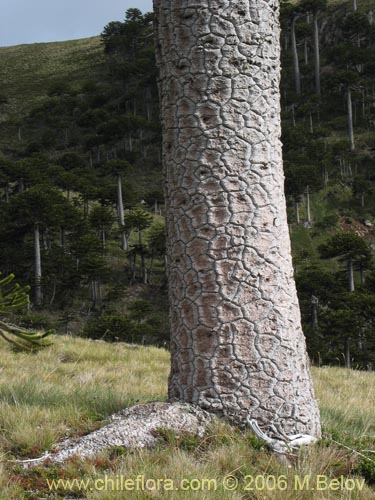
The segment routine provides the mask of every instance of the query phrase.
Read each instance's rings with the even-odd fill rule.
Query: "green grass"
[[[6,107],[6,113],[13,115],[18,114],[22,115],[41,100],[53,83],[63,81],[77,85],[82,81],[87,81],[100,70],[104,64],[105,60],[99,37],[92,37],[84,39],[69,41],[0,47],[0,92],[8,97],[9,103]]]
[[[316,393],[320,405],[325,439],[318,445],[300,452],[288,467],[268,452],[250,431],[237,429],[222,421],[213,425],[204,439],[164,432],[160,434],[160,444],[156,449],[135,451],[122,449],[109,450],[90,460],[72,459],[63,465],[52,465],[25,471],[7,460],[13,456],[33,457],[52,447],[58,440],[68,435],[77,436],[98,427],[102,419],[121,408],[140,402],[166,399],[166,385],[169,368],[169,353],[163,349],[97,342],[60,336],[55,340],[54,346],[32,355],[11,352],[5,343],[0,344],[1,366],[0,391],[0,500],[12,500],[41,498],[62,499],[70,492],[74,498],[99,499],[144,500],[152,498],[185,499],[245,499],[300,499],[304,500],[344,498],[369,500],[375,498],[375,491],[368,485],[351,493],[343,491],[295,491],[293,482],[296,475],[301,478],[310,473],[313,483],[319,474],[332,479],[342,476],[360,479],[354,469],[362,458],[342,445],[360,450],[375,448],[375,427],[373,415],[375,400],[375,374],[328,367],[313,369]],[[135,479],[140,475],[147,479],[169,478],[178,486],[182,480],[216,480],[217,490],[162,491],[152,490],[126,491],[98,490],[79,492],[72,486],[66,492],[61,488],[53,494],[48,490],[47,479],[79,479],[116,481],[121,475],[128,479]],[[243,491],[250,477],[264,474],[287,479],[287,490]],[[224,478],[229,475],[234,476],[239,482],[238,491],[226,491],[222,486]]]

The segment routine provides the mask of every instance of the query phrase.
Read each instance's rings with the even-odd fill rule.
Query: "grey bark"
[[[301,86],[300,71],[299,66],[298,53],[296,39],[295,27],[298,17],[294,16],[292,20],[291,27],[291,42],[292,54],[294,74],[295,86],[296,94],[299,95],[301,94]]]
[[[299,202],[296,201],[295,204],[295,210],[296,220],[296,224],[300,225],[300,215],[299,206]]]
[[[125,234],[124,223],[124,211],[122,191],[122,183],[120,174],[118,174],[117,177],[117,207],[119,226],[121,233],[121,247],[122,249],[127,251],[128,249],[128,242]]]
[[[304,42],[304,62],[306,66],[307,66],[309,62],[308,57],[308,49],[307,40],[305,37]]]
[[[309,116],[310,132],[312,133],[314,132],[313,125],[313,121],[312,114],[310,111]]]
[[[352,105],[351,90],[352,89],[348,88],[347,93],[347,102],[348,122],[348,128],[350,145],[350,149],[351,151],[355,151],[354,133],[353,126],[353,114]]]
[[[355,289],[354,276],[354,272],[353,259],[350,257],[348,260],[348,287],[350,292],[353,292]]]
[[[320,56],[319,39],[318,16],[315,12],[313,17],[314,35],[314,59],[315,81],[315,89],[317,94],[319,95],[321,94],[320,75]]]
[[[41,259],[40,242],[40,236],[39,225],[35,223],[34,228],[34,269],[35,291],[35,303],[38,307],[42,302],[42,287],[41,283],[42,275]]]
[[[225,414],[234,421],[245,423],[249,416],[265,427],[274,426],[284,432],[304,432],[320,436],[319,414],[313,392],[293,275],[283,184],[284,180],[281,154],[279,89],[280,63],[278,0],[226,0],[218,1],[154,0],[156,19],[157,58],[163,134],[163,159],[166,177],[167,242],[172,364],[169,380],[169,398],[192,402],[206,409]]]
[[[312,323],[312,327],[314,330],[318,328],[318,307],[319,301],[317,297],[313,295],[312,294],[311,301],[311,307],[312,319],[311,317]]]
[[[346,368],[350,369],[351,367],[351,363],[350,344],[350,337],[348,337],[345,341],[345,364]]]
[[[310,192],[308,184],[306,187],[306,221],[310,226],[311,224],[311,218],[310,199]]]

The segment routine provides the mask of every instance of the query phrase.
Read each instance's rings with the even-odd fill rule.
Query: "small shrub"
[[[42,329],[44,330],[55,329],[57,325],[51,318],[42,313],[25,313],[27,314],[22,314],[12,317],[12,322],[24,328],[33,329]]]
[[[363,458],[360,463],[356,466],[354,471],[364,477],[367,483],[370,484],[375,484],[375,463],[372,459]]]
[[[133,322],[126,316],[115,314],[105,315],[97,317],[95,316],[88,321],[83,331],[83,336],[94,339],[99,339],[109,341],[119,341],[134,342],[137,333],[134,329]]]
[[[323,217],[320,221],[316,223],[316,227],[320,229],[329,229],[333,228],[337,226],[338,220],[338,215],[336,214],[330,214]]]

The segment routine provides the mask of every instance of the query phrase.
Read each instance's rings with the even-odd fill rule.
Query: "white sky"
[[[28,43],[58,41],[82,38],[98,35],[109,21],[124,21],[125,13],[128,8],[139,8],[143,13],[152,11],[152,0],[0,0],[0,46],[13,45]]]

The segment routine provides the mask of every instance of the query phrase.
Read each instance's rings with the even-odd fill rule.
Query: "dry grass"
[[[165,350],[120,344],[109,344],[59,336],[51,348],[34,355],[14,353],[5,345],[0,344],[1,366],[0,389],[0,433],[3,458],[0,462],[0,499],[14,500],[24,498],[64,498],[69,491],[73,494],[74,486],[67,491],[49,492],[46,480],[82,478],[93,481],[107,478],[109,486],[106,490],[76,492],[76,498],[86,498],[90,500],[144,500],[152,498],[183,499],[215,499],[329,500],[337,498],[369,500],[375,498],[375,491],[367,485],[357,486],[353,491],[324,489],[320,491],[296,487],[296,478],[310,477],[310,486],[314,486],[319,475],[332,479],[343,477],[361,480],[353,472],[359,456],[340,445],[326,439],[319,445],[301,452],[288,467],[269,454],[250,432],[241,431],[225,423],[216,424],[203,441],[189,436],[166,435],[156,450],[110,450],[92,460],[82,461],[72,460],[62,467],[51,466],[31,472],[23,472],[6,462],[12,454],[27,456],[38,455],[66,434],[78,434],[94,428],[109,414],[138,401],[163,400],[166,396],[166,384],[169,367],[169,355]],[[341,443],[359,450],[375,446],[374,423],[375,373],[358,372],[335,368],[313,369],[316,391],[320,405],[325,433]],[[167,478],[173,481],[174,487],[180,488],[182,479],[203,481],[208,479],[216,481],[216,489],[165,491],[161,488],[132,491],[112,491],[111,486],[121,475],[126,479],[135,479],[142,475],[145,480]],[[251,488],[250,478],[263,475],[274,477],[276,481],[286,476],[286,489],[257,489],[245,491],[246,484]],[[239,485],[236,491],[224,490],[223,479],[229,475],[235,477]]]

